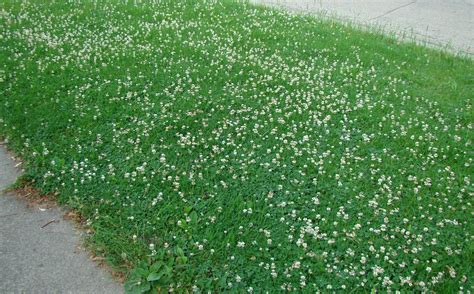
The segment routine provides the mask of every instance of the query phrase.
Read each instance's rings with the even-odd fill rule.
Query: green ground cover
[[[288,290],[309,291],[432,290],[441,292],[472,291],[474,254],[473,237],[473,121],[474,65],[471,59],[424,48],[335,23],[229,1],[25,1],[1,0],[0,17],[0,133],[25,161],[26,178],[44,193],[57,193],[59,201],[81,211],[93,233],[88,240],[97,253],[106,256],[110,264],[130,274],[126,286],[130,292],[154,289],[234,291]]]

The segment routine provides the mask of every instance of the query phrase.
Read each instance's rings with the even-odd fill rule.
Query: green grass
[[[0,133],[9,141],[9,147],[24,158],[27,178],[44,193],[58,192],[58,201],[78,210],[94,233],[88,239],[97,253],[106,256],[109,263],[130,274],[126,286],[129,291],[146,291],[152,289],[234,291],[323,290],[367,292],[373,289],[411,291],[432,290],[442,293],[473,290],[473,138],[474,65],[471,59],[406,43],[329,21],[228,1],[24,1],[2,0],[0,42]]]

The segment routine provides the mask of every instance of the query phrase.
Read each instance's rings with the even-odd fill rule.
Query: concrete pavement
[[[123,287],[112,279],[111,275],[92,261],[87,253],[81,246],[81,232],[74,228],[73,224],[63,219],[65,211],[59,208],[44,207],[36,205],[28,206],[25,200],[20,199],[13,193],[3,191],[12,184],[20,174],[14,161],[0,144],[0,293],[123,293]]]
[[[409,36],[429,45],[445,47],[452,51],[460,51],[474,56],[474,0],[250,0],[250,2],[287,8],[295,11],[313,13],[321,13],[364,25],[380,27],[387,31]]]

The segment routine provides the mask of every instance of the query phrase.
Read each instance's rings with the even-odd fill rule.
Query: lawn
[[[96,253],[105,256],[112,267],[128,274],[126,288],[129,292],[154,290],[263,292],[290,291],[434,291],[442,293],[474,290],[473,184],[474,60],[410,44],[338,23],[230,1],[193,0],[181,1],[68,0],[34,1],[0,0],[0,132],[10,148],[24,159],[25,180],[42,192],[56,195],[58,201],[81,212],[91,233],[87,242]]]

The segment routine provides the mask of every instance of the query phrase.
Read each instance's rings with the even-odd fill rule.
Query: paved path
[[[249,0],[254,3],[285,7],[297,11],[320,13],[326,13],[346,20],[353,21],[365,25],[374,25],[393,32],[404,32],[427,44],[444,47],[449,45],[452,51],[459,51],[474,55],[474,0]]]
[[[98,267],[80,247],[81,239],[80,234],[71,223],[63,219],[64,211],[57,208],[44,209],[39,206],[28,207],[25,201],[10,193],[4,192],[15,180],[19,174],[14,162],[0,144],[0,293],[119,293],[123,293],[123,287],[112,279],[109,273]],[[51,220],[58,220],[43,228],[40,228]]]

